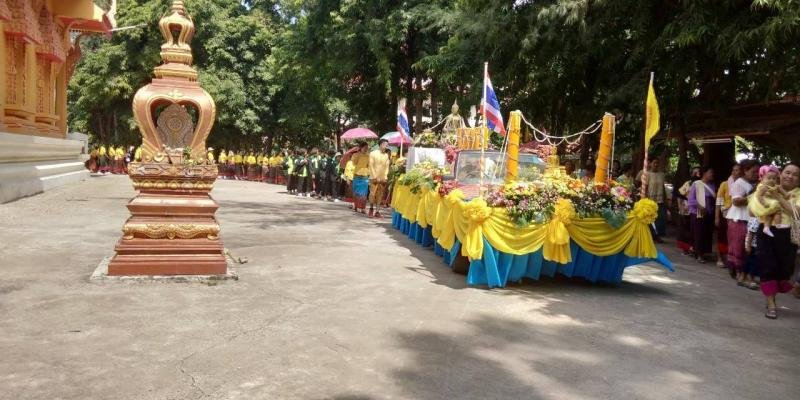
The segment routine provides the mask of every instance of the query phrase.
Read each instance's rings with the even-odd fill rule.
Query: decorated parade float
[[[629,189],[611,180],[608,175],[612,158],[615,124],[615,117],[608,114],[587,130],[552,141],[549,136],[532,126],[538,144],[536,154],[519,153],[522,112],[512,111],[509,132],[500,151],[489,150],[487,140],[489,132],[485,126],[466,127],[454,106],[453,113],[444,120],[445,127],[438,136],[431,130],[424,133],[415,146],[426,145],[421,153],[443,155],[445,159],[408,156],[407,174],[398,179],[393,196],[393,225],[421,245],[431,247],[451,267],[463,266],[469,285],[487,285],[491,287],[504,287],[507,283],[559,274],[571,277],[580,277],[593,282],[621,282],[624,268],[654,260],[671,271],[672,266],[668,259],[656,250],[649,228],[657,216],[658,205],[649,199],[634,201]],[[601,129],[601,138],[594,180],[582,180],[568,175],[559,162],[556,145],[570,138],[594,133]],[[439,152],[430,150],[435,143]],[[409,154],[420,152],[411,147]]]

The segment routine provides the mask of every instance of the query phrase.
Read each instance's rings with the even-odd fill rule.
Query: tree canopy
[[[192,46],[202,85],[217,99],[218,117],[210,138],[212,144],[227,146],[261,146],[264,138],[270,143],[321,144],[353,126],[363,125],[380,132],[394,130],[397,98],[406,97],[416,132],[447,114],[454,99],[467,106],[479,103],[483,61],[488,61],[504,114],[519,108],[531,122],[556,134],[578,131],[610,111],[623,118],[617,129],[622,153],[637,150],[643,125],[643,104],[650,72],[654,72],[662,119],[662,131],[673,133],[685,152],[688,144],[681,128],[690,113],[703,110],[724,111],[734,104],[772,100],[797,95],[799,87],[800,0],[641,1],[621,0],[244,0],[186,0],[198,29]],[[162,39],[155,25],[166,10],[170,0],[130,0],[119,3],[118,26],[145,24],[143,28],[116,31],[110,39],[84,38],[84,54],[70,85],[71,129],[88,132],[102,140],[135,143],[137,135],[130,108],[133,93],[150,79]]]

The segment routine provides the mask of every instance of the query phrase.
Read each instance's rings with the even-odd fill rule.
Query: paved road
[[[766,321],[760,294],[738,287],[714,266],[685,265],[687,260],[671,252],[679,272],[671,274],[654,267],[628,268],[623,285],[600,286],[564,279],[530,282],[504,289],[466,288],[463,276],[452,273],[431,251],[419,248],[388,225],[352,216],[344,207],[286,196],[279,187],[245,182],[218,182],[213,194],[219,201],[224,242],[234,255],[251,261],[238,267],[240,281],[211,286],[195,283],[89,282],[89,276],[102,258],[111,254],[127,212],[124,205],[134,193],[125,177],[99,177],[0,207],[0,253],[3,273],[0,287],[0,399],[678,399],[797,399],[800,325],[800,301],[786,298],[780,320]]]

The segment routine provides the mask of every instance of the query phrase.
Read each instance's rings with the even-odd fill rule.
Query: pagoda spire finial
[[[164,64],[156,68],[155,73],[157,77],[187,78],[196,81],[197,73],[191,66],[193,60],[191,47],[191,43],[195,30],[194,22],[186,9],[182,0],[173,0],[170,10],[159,20],[159,28],[165,41],[161,48],[160,54]]]

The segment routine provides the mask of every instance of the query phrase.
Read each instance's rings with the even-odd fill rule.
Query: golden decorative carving
[[[192,63],[192,56],[190,43],[194,35],[194,25],[193,21],[186,11],[182,0],[174,1],[168,14],[161,19],[159,23],[159,28],[166,42],[161,47],[161,56],[164,61],[169,62],[173,62],[188,65]]]
[[[170,148],[185,148],[190,142],[193,129],[193,125],[190,114],[186,110],[185,106],[173,103],[162,111],[159,115],[157,121],[157,130],[163,143]]]
[[[166,162],[177,159],[172,151],[166,149],[179,150],[188,149],[193,159],[204,158],[206,147],[205,143],[215,118],[216,109],[213,99],[197,82],[197,73],[191,66],[192,59],[190,43],[194,34],[194,23],[180,0],[174,0],[170,9],[160,22],[159,27],[165,40],[161,48],[162,65],[155,68],[154,72],[156,77],[151,83],[138,91],[133,100],[133,112],[143,138],[143,153],[153,155],[153,161]],[[193,132],[186,134],[183,139],[172,141],[173,137],[163,135],[154,121],[162,119],[160,115],[154,115],[158,109],[168,113],[167,117],[174,123],[184,120],[176,118],[178,107],[191,107],[197,111]]]
[[[6,100],[6,104],[17,104],[18,95],[17,90],[18,67],[20,48],[24,49],[24,45],[13,36],[6,36],[6,42],[7,58],[6,65],[6,87],[7,85]]]
[[[159,189],[169,189],[176,190],[180,189],[185,190],[210,191],[213,187],[213,181],[185,181],[171,180],[167,181],[163,180],[154,180],[144,179],[142,180],[133,180],[133,187],[138,190]]]
[[[53,61],[62,62],[66,60],[66,53],[64,47],[64,39],[60,35],[52,14],[46,6],[42,6],[39,15],[39,26],[42,39],[42,43],[37,46],[37,53]]]
[[[204,236],[210,240],[215,240],[219,238],[220,226],[217,224],[210,224],[206,225],[194,224],[155,224],[133,223],[126,223],[123,229],[123,240],[132,240],[137,234],[152,239],[168,239],[172,240],[176,238],[185,239],[192,239]]]
[[[129,171],[129,175],[133,178],[139,176],[147,176],[152,177],[156,176],[167,177],[188,177],[207,178],[209,179],[218,177],[218,169],[216,164],[199,164],[191,165],[158,163],[136,162],[131,162],[128,167]]]
[[[174,89],[167,95],[174,100],[176,100],[182,98],[184,95],[178,89]]]
[[[11,19],[12,15],[5,0],[0,0],[0,20],[4,20],[7,21]]]
[[[11,13],[12,18],[4,24],[4,28],[7,34],[11,35],[20,36],[37,44],[42,43],[42,38],[39,26],[39,11],[44,5],[44,0],[8,0],[6,2]]]
[[[37,59],[38,63],[37,64],[37,104],[36,111],[39,113],[44,113],[50,111],[45,108],[50,97],[50,61],[38,55]]]

